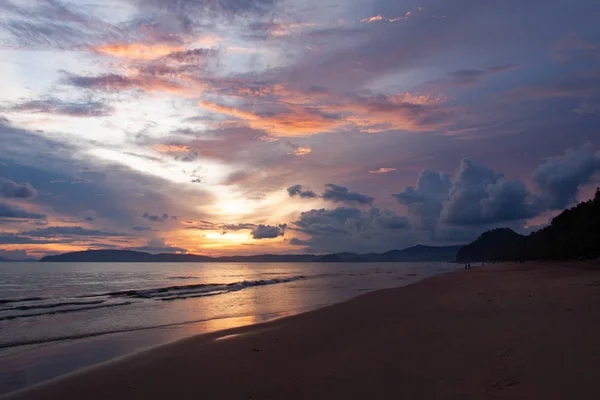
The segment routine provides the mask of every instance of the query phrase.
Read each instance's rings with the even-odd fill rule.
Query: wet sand
[[[529,263],[486,266],[430,278],[410,286],[373,292],[340,304],[263,324],[197,336],[84,370],[8,395],[10,399],[332,399],[376,398],[437,399],[600,399],[600,264]]]

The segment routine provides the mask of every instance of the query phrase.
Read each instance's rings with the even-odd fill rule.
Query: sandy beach
[[[578,263],[528,263],[494,265],[437,276],[407,287],[373,292],[340,304],[263,324],[197,336],[78,372],[8,395],[6,399],[198,399],[330,399],[335,398],[480,399],[600,399],[600,344],[600,265]]]

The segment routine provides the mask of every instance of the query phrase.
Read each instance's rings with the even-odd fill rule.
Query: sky
[[[0,0],[0,257],[21,258],[91,249],[130,249],[152,252],[185,252],[208,255],[287,253],[380,252],[419,244],[450,245],[467,243],[488,229],[506,226],[525,234],[544,226],[561,210],[591,197],[600,180],[600,3],[594,0],[502,0]]]

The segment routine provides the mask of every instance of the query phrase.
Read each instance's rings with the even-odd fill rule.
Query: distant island
[[[39,260],[35,259],[31,259],[33,258],[27,259],[21,259],[17,260],[0,257],[0,262],[35,262]]]
[[[261,262],[265,263],[272,262],[408,262],[439,262],[454,261],[461,246],[442,246],[442,247],[418,245],[401,250],[394,250],[383,253],[358,254],[354,253],[339,253],[323,255],[298,254],[290,255],[267,254],[261,255],[212,257],[192,254],[172,254],[168,253],[156,254],[127,250],[91,250],[67,253],[43,257],[39,262]]]
[[[521,235],[508,228],[495,229],[484,233],[475,241],[461,248],[457,255],[457,262],[502,261],[555,260],[598,259],[600,255],[600,189],[597,189],[594,198],[564,211],[553,219],[550,225],[527,236]]]

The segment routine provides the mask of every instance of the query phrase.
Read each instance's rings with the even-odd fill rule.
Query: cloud
[[[325,191],[321,197],[326,200],[331,201],[335,203],[344,203],[353,204],[353,203],[362,205],[373,204],[374,198],[357,192],[352,192],[346,187],[341,186],[333,184],[325,184]]]
[[[7,198],[34,199],[37,196],[37,192],[35,188],[28,183],[17,183],[9,179],[4,178],[0,176],[0,196]]]
[[[365,22],[368,23],[378,21],[380,21],[384,19],[381,15],[378,15],[373,17],[361,19],[360,23],[361,22]]]
[[[149,6],[168,11],[182,17],[186,16],[190,17],[206,13],[209,15],[216,12],[223,16],[227,16],[231,17],[240,15],[253,14],[261,15],[271,10],[278,2],[278,0],[221,0],[217,1],[205,0],[180,0],[175,3],[170,0],[131,0],[141,6]]]
[[[306,246],[310,245],[310,241],[298,239],[299,238],[291,238],[289,242],[291,244],[289,245],[298,246]]]
[[[92,49],[99,53],[121,58],[129,58],[139,60],[152,60],[171,55],[175,53],[182,53],[185,47],[167,44],[153,44],[131,43],[126,43],[122,44],[110,44],[97,46]]]
[[[132,230],[140,232],[148,231],[152,231],[152,228],[147,226],[135,226],[131,228]]]
[[[106,39],[118,36],[123,33],[118,28],[99,19],[94,18],[91,13],[82,12],[77,7],[69,6],[57,1],[45,1],[25,3],[4,1],[0,3],[0,9],[4,15],[3,27],[9,34],[8,41],[9,45],[29,49],[47,49],[52,47],[62,49],[80,49],[95,39],[102,38]]]
[[[400,21],[406,20],[418,12],[422,12],[425,10],[421,7],[418,7],[416,12],[407,11],[403,16],[401,16],[389,18],[384,17],[380,14],[377,15],[372,17],[366,18],[361,19],[360,22],[363,23],[370,23],[375,22],[384,21],[392,23]]]
[[[447,74],[450,83],[457,86],[467,86],[479,83],[485,77],[510,71],[519,67],[515,64],[506,64],[508,65],[495,66],[484,70],[478,69],[467,69],[452,71]]]
[[[279,137],[287,137],[308,136],[317,134],[323,132],[332,132],[343,125],[344,121],[339,116],[334,113],[328,113],[316,107],[307,107],[300,105],[290,103],[286,104],[284,109],[279,112],[265,115],[232,107],[202,101],[197,104],[202,108],[213,113],[225,115],[244,121],[253,129],[265,131],[274,136]]]
[[[18,206],[3,202],[0,201],[0,218],[26,219],[46,219],[47,217],[46,215],[37,213],[32,213],[28,212],[24,209]]]
[[[228,224],[214,223],[207,221],[189,221],[190,223],[185,229],[216,231],[220,231],[222,235],[224,235],[231,231],[249,230],[253,239],[269,239],[284,236],[287,226],[286,224],[270,225],[247,223]]]
[[[140,79],[132,78],[123,75],[115,74],[104,74],[96,76],[83,76],[71,74],[67,74],[64,80],[64,83],[84,89],[95,89],[109,91],[118,91],[142,87],[143,83]]]
[[[541,192],[542,201],[549,209],[561,209],[573,204],[576,200],[578,192],[580,186],[589,183],[595,172],[600,171],[600,151],[595,153],[591,150],[591,146],[587,144],[578,149],[574,148],[568,149],[562,157],[555,159],[551,159],[538,167],[533,173],[533,181],[540,188]]]
[[[451,179],[448,174],[435,172],[430,170],[423,170],[418,178],[416,188],[410,186],[403,189],[402,192],[392,195],[399,203],[407,206],[408,214],[417,235],[430,239],[434,236],[444,201],[447,199],[449,191],[451,187]]]
[[[0,257],[3,257],[12,260],[23,260],[28,259],[30,258],[26,250],[0,250]]]
[[[315,198],[319,196],[316,193],[309,189],[305,190],[304,191],[302,185],[294,185],[287,188],[288,193],[290,197],[293,197],[298,196],[301,198]]]
[[[129,234],[99,230],[92,230],[77,226],[51,226],[46,228],[41,228],[30,231],[20,233],[20,235],[39,238],[52,238],[66,236],[98,237],[111,237],[130,236]]]
[[[280,236],[284,236],[287,226],[286,224],[282,224],[274,226],[260,224],[255,228],[251,231],[252,238],[257,240],[264,239],[269,239],[276,238]]]
[[[197,221],[193,221],[190,220],[186,221],[182,221],[181,223],[187,227],[184,229],[197,230],[219,230],[220,228],[218,225],[209,221],[202,221],[204,220]]]
[[[469,226],[478,226],[526,219],[535,216],[541,211],[536,202],[521,181],[515,180],[507,180],[503,175],[467,158],[461,160],[460,167],[451,183],[448,175],[426,170],[422,172],[419,178],[417,188],[407,187],[401,192],[393,195],[398,202],[408,207],[409,214],[415,223],[416,227],[433,235],[438,225],[445,225],[462,227]]]
[[[197,48],[196,49],[184,50],[173,52],[167,55],[166,59],[176,61],[181,64],[191,64],[197,66],[204,62],[209,58],[213,57],[219,52],[215,49]]]
[[[143,75],[137,76],[128,76],[112,73],[90,76],[79,75],[66,73],[62,83],[79,88],[99,91],[112,92],[118,92],[130,90],[139,90],[149,92],[155,91],[168,92],[181,92],[182,88],[178,83],[159,77]]]
[[[43,100],[34,100],[26,102],[13,106],[11,110],[19,112],[26,112],[43,114],[60,115],[75,117],[102,117],[110,115],[114,112],[114,108],[102,102],[97,101],[79,102],[68,102],[53,98]]]
[[[456,174],[452,180],[449,175],[426,170],[421,173],[416,187],[408,186],[398,193],[392,195],[399,203],[405,205],[416,236],[431,240],[469,241],[484,230],[501,225],[522,231],[526,220],[540,215],[545,211],[564,208],[576,202],[579,187],[590,182],[595,172],[600,171],[600,152],[593,153],[589,144],[578,149],[570,149],[563,156],[549,160],[535,169],[531,178],[538,190],[530,192],[522,181],[507,179],[503,174],[469,159],[463,159]]]
[[[150,221],[155,222],[159,222],[161,223],[169,219],[169,215],[165,213],[161,215],[154,215],[150,214],[147,212],[146,212],[141,216],[144,218]]]
[[[356,208],[339,207],[334,209],[315,209],[301,213],[300,217],[291,223],[293,231],[309,236],[309,240],[294,238],[289,241],[291,245],[308,246],[307,251],[322,252],[334,252],[345,251],[360,252],[385,251],[395,248],[402,248],[412,244],[410,225],[408,218],[397,214],[395,212],[374,207],[367,212]]]
[[[501,174],[471,160],[465,158],[461,161],[460,166],[442,210],[440,220],[445,223],[456,226],[472,226],[526,219],[537,215],[541,210],[530,200],[528,191],[523,183],[518,180],[508,180]]]
[[[296,146],[294,145],[292,151],[287,154],[291,155],[300,156],[304,156],[310,154],[312,151],[313,150],[309,147],[302,147]]]
[[[129,248],[129,250],[144,252],[152,253],[156,254],[159,253],[188,253],[187,249],[174,246],[167,244],[163,238],[156,238],[148,241],[146,245],[138,247]]]
[[[65,241],[58,240],[52,240],[50,241],[45,239],[43,240],[26,236],[18,235],[20,234],[4,233],[0,233],[0,244],[6,244],[10,245],[21,244],[45,244],[60,243],[64,243]],[[71,240],[66,241],[70,243]]]
[[[250,230],[254,230],[257,226],[255,224],[247,223],[242,223],[238,224],[224,224],[220,225],[218,229],[222,230],[224,233],[228,231]]]
[[[368,172],[372,174],[383,174],[397,171],[397,169],[395,168],[385,168],[384,167],[374,170],[369,170]]]

